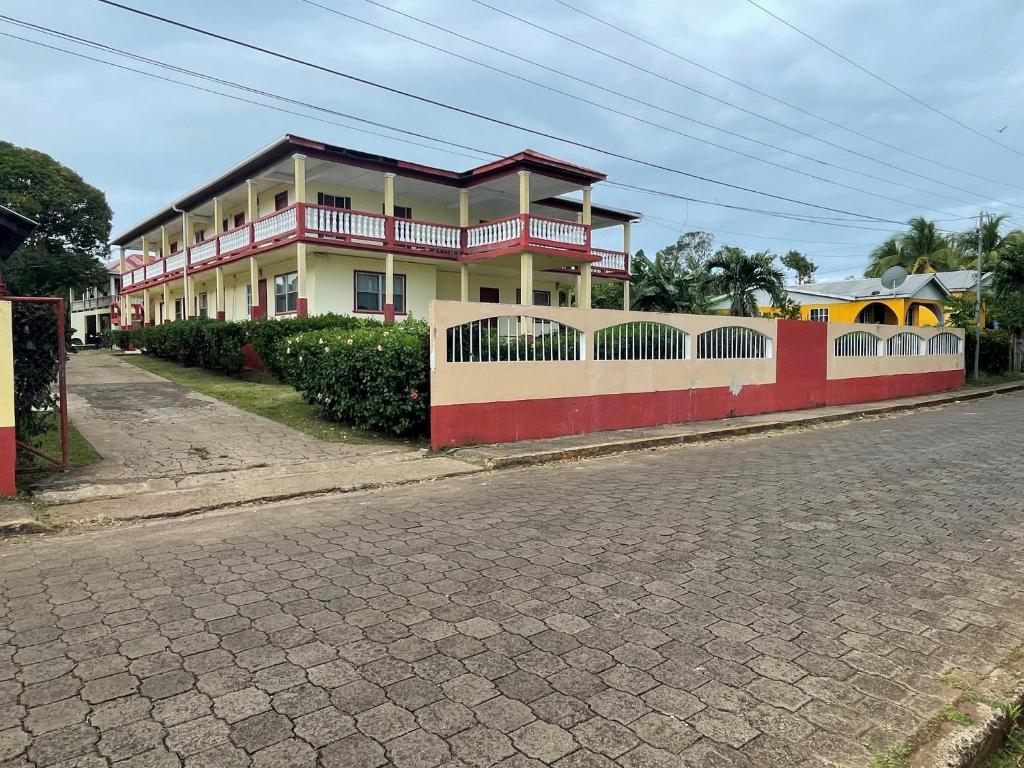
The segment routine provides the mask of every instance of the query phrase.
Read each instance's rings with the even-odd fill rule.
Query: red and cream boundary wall
[[[12,319],[12,303],[0,300],[0,497],[16,495],[15,476],[16,452],[14,416],[14,381]]]
[[[958,329],[812,322],[766,319],[433,301],[430,307],[431,349],[431,440],[433,448],[542,438],[881,400],[955,389],[964,383],[963,331]],[[511,328],[522,315],[578,330],[579,350],[574,359],[514,361],[459,361],[461,351],[448,352],[449,329]],[[684,359],[594,359],[599,331],[631,323],[655,324],[687,333]],[[698,336],[708,331],[735,327],[756,331],[766,337],[761,357],[699,358]],[[869,356],[837,356],[836,339],[855,332],[867,333]],[[947,347],[943,353],[929,353],[929,340],[940,334]],[[900,334],[898,356],[888,340]]]

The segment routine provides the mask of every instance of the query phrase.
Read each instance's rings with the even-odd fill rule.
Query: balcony
[[[629,257],[623,252],[592,248],[590,244],[590,227],[570,221],[529,214],[523,214],[465,227],[312,204],[298,203],[220,234],[194,246],[125,273],[121,284],[127,289],[153,284],[181,276],[186,266],[197,269],[218,265],[299,240],[323,245],[400,254],[426,256],[460,262],[483,260],[504,254],[527,250],[546,253],[578,262],[591,262],[596,275],[624,278],[629,275]]]
[[[86,311],[104,308],[110,306],[114,297],[108,295],[91,298],[78,299],[73,301],[71,307],[71,311],[75,312],[80,311]]]

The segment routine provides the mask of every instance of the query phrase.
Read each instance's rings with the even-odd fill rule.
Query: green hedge
[[[426,434],[429,422],[429,335],[427,322],[408,319],[398,324],[365,323],[350,329],[329,329],[304,333],[281,342],[278,351],[284,362],[284,376],[323,417],[363,429],[402,436]]]
[[[382,325],[379,320],[332,314],[286,318],[275,320],[265,320],[245,323],[249,342],[268,370],[282,380],[287,381],[285,362],[282,357],[280,342],[301,333],[337,328],[345,330]]]
[[[995,375],[1009,370],[1010,362],[1011,338],[1007,331],[985,329],[981,331],[980,338],[981,342],[980,346],[979,367],[982,372]],[[968,329],[965,334],[965,368],[968,373],[973,373],[974,357],[975,337],[973,329]]]

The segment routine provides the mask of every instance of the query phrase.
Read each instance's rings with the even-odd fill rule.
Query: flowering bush
[[[370,318],[364,318],[332,314],[274,319],[267,319],[244,323],[249,341],[268,370],[286,382],[285,363],[281,355],[281,341],[287,338],[301,333],[332,328],[357,328],[372,324],[380,325],[380,321]]]
[[[429,337],[427,323],[408,319],[396,324],[366,323],[350,329],[328,329],[306,332],[278,342],[278,357],[283,360],[284,376],[323,417],[363,429],[402,436],[427,433],[429,419]]]

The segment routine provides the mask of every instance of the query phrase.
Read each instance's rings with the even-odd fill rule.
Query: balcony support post
[[[390,245],[394,242],[395,232],[394,210],[395,206],[395,173],[384,173],[384,198],[385,230],[386,244]],[[393,323],[395,318],[394,295],[394,254],[389,252],[385,254],[385,295],[383,311],[385,323]]]
[[[143,266],[148,265],[150,263],[148,242],[144,236],[141,239],[141,252],[142,262]]]
[[[143,308],[143,321],[144,325],[148,326],[152,325],[152,315],[150,291],[150,288],[145,288],[143,292],[144,303]]]
[[[307,243],[300,241],[296,245],[297,253],[296,257],[297,261],[297,297],[296,314],[299,316],[306,316],[309,311],[308,299],[307,258]]]
[[[390,253],[385,254],[385,292],[384,315],[385,323],[393,323],[395,319],[394,292],[394,255]]]
[[[577,307],[583,309],[591,309],[592,281],[592,266],[590,262],[586,262],[580,265],[580,273],[579,286],[577,298]]]
[[[223,267],[219,266],[215,268],[216,286],[216,299],[215,316],[217,320],[226,320],[224,283],[223,274]]]
[[[213,230],[215,238],[218,240],[218,256],[219,254],[219,235],[225,230],[222,226],[223,220],[223,206],[219,197],[213,197],[212,201],[213,209]]]
[[[465,262],[460,264],[460,301],[464,302],[469,302],[469,264]]]
[[[122,277],[122,286],[118,293],[119,311],[119,327],[126,327],[126,315],[125,311],[126,303],[126,296],[123,284],[123,276],[126,272],[126,250],[125,246],[121,246],[119,250],[119,270]]]
[[[182,282],[183,288],[183,319],[187,320],[192,316],[191,305],[193,291],[189,275],[189,270],[190,252],[189,245],[193,237],[192,226],[192,215],[187,212],[182,212],[182,251],[184,255],[183,278]]]
[[[306,184],[306,155],[300,153],[292,154],[294,166],[293,177],[294,175],[294,202],[299,203],[303,203],[307,202],[306,197],[307,193]]]
[[[584,245],[585,251],[589,256],[591,248],[592,205],[591,201],[592,193],[592,188],[589,186],[585,186],[582,191],[583,196],[582,205],[581,222],[585,228],[584,237]]]
[[[623,250],[625,254],[625,261],[624,266],[627,273],[627,278],[623,283],[623,310],[628,311],[631,307],[631,298],[630,294],[631,286],[629,275],[629,263],[631,248],[631,223],[627,221],[623,225]]]
[[[521,225],[520,246],[525,249],[528,245],[529,241],[530,187],[530,172],[521,170],[518,171],[519,183],[519,212],[522,223]]]
[[[266,308],[259,303],[259,268],[257,262],[256,257],[252,256],[249,260],[250,265],[251,319],[255,320],[264,317],[266,313]]]
[[[250,223],[254,221],[258,218],[258,197],[256,183],[253,179],[246,180],[246,222]]]
[[[161,237],[161,258],[166,259],[170,254],[170,246],[169,233],[166,225],[161,225],[160,229]]]
[[[162,315],[161,319],[163,324],[166,324],[170,322],[170,317],[172,310],[170,302],[169,286],[169,282],[163,282],[162,311]]]

